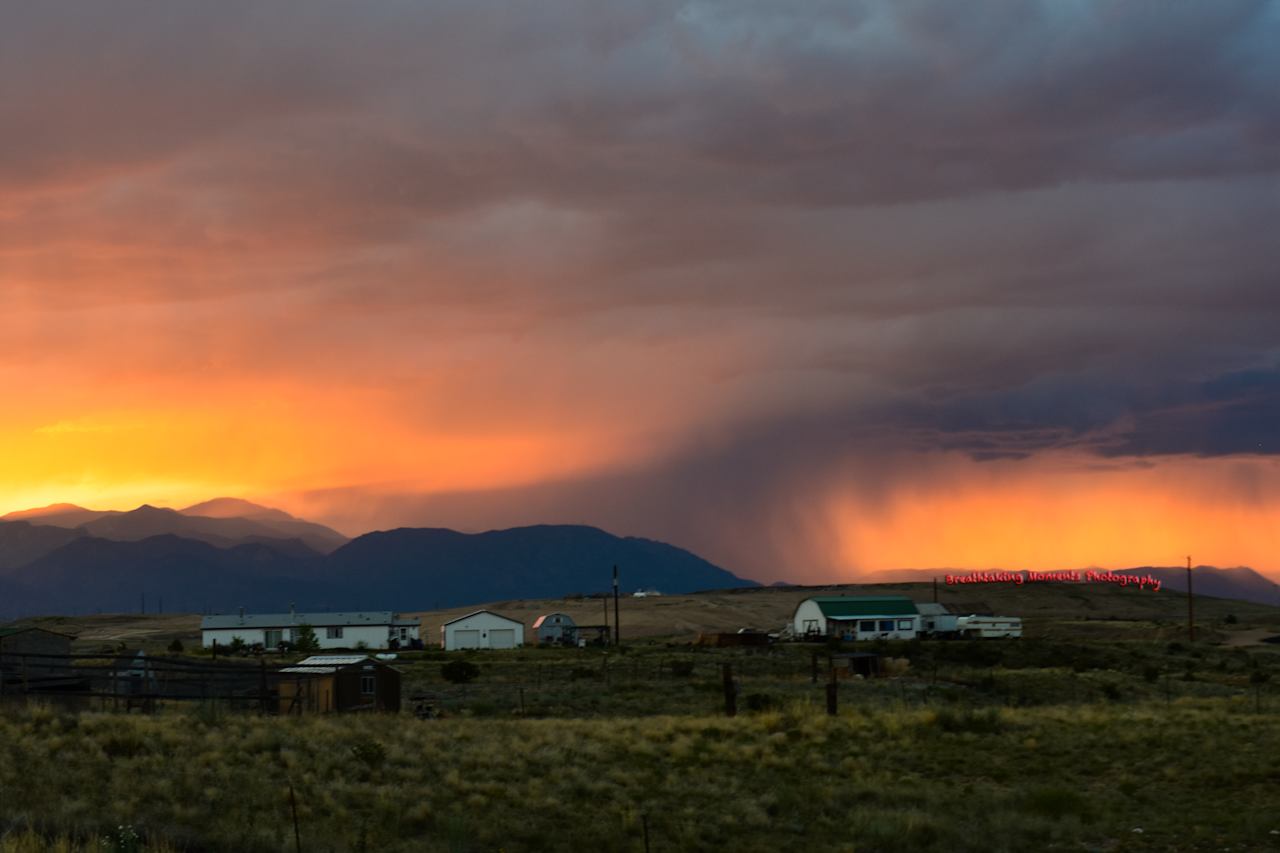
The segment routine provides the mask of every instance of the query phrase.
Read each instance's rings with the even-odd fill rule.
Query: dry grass
[[[288,789],[294,786],[305,850],[539,850],[551,845],[603,851],[640,851],[647,824],[652,850],[774,850],[803,843],[808,849],[1002,851],[1093,846],[1115,849],[1262,849],[1279,839],[1280,823],[1270,809],[1277,773],[1271,760],[1280,746],[1280,720],[1232,701],[1185,701],[1151,706],[971,710],[887,709],[828,718],[809,702],[736,718],[672,717],[590,720],[451,720],[428,722],[386,717],[292,719],[177,715],[149,718],[88,714],[73,718],[37,708],[0,717],[0,808],[19,845],[27,827],[56,838],[89,838],[124,823],[176,849],[287,850],[293,845]]]

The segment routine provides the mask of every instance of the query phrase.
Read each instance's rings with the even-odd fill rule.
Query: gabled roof
[[[809,600],[817,604],[824,616],[828,618],[852,618],[868,616],[890,616],[917,615],[918,611],[914,602],[909,598],[901,596],[843,596],[839,597],[815,597]]]
[[[482,614],[488,614],[509,622],[523,626],[523,622],[502,615],[490,610],[485,609],[481,609],[442,623],[442,627],[473,617]]]
[[[63,637],[70,639],[74,639],[74,635],[71,635],[37,626],[5,626],[0,628],[0,638],[11,636],[22,633],[32,631],[39,631],[45,633]]]
[[[950,612],[944,604],[933,602],[917,603],[918,612],[922,615],[933,616],[950,615]]]
[[[262,629],[281,628],[308,625],[315,627],[332,627],[389,626],[397,623],[393,611],[367,611],[361,612],[255,614],[223,614],[202,617],[201,630],[222,630],[240,628]]]

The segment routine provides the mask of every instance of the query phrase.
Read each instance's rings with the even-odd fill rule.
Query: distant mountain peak
[[[134,541],[158,535],[171,534],[208,543],[220,547],[230,547],[247,542],[287,543],[277,546],[293,553],[329,553],[349,541],[348,537],[323,525],[296,518],[285,512],[237,498],[224,497],[196,504],[181,511],[146,503],[128,511],[96,511],[65,503],[11,513],[2,519],[7,522],[22,521],[35,525],[79,530],[84,534],[113,541]],[[27,554],[31,548],[24,544],[22,553]],[[17,537],[17,532],[10,531],[9,538]],[[300,542],[287,545],[292,539]],[[0,554],[0,564],[6,558]]]
[[[187,507],[178,511],[183,515],[214,518],[248,518],[252,519],[269,518],[280,520],[294,520],[295,517],[284,511],[254,503],[245,499],[232,497],[219,497]]]
[[[73,504],[64,502],[51,504],[47,506],[10,512],[0,517],[0,520],[10,521],[31,519],[49,515],[56,515],[74,512],[92,512],[86,508]]]
[[[156,506],[144,503],[135,509],[123,514],[128,515],[170,515],[177,514],[176,510]]]

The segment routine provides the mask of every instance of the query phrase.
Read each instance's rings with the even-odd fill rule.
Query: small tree
[[[184,647],[180,639],[175,638],[168,646],[168,651],[172,654],[180,654],[184,651]]]
[[[319,642],[313,626],[304,624],[297,627],[294,631],[293,647],[300,652],[312,652],[319,649]]]

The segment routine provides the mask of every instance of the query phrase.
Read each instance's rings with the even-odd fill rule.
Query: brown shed
[[[11,678],[32,677],[46,677],[66,674],[72,636],[32,626],[0,626],[0,670],[9,672]],[[43,656],[62,656],[62,659]]]
[[[401,678],[399,671],[383,662],[365,655],[317,655],[280,670],[276,675],[280,714],[291,714],[368,711],[398,712],[400,708]]]

